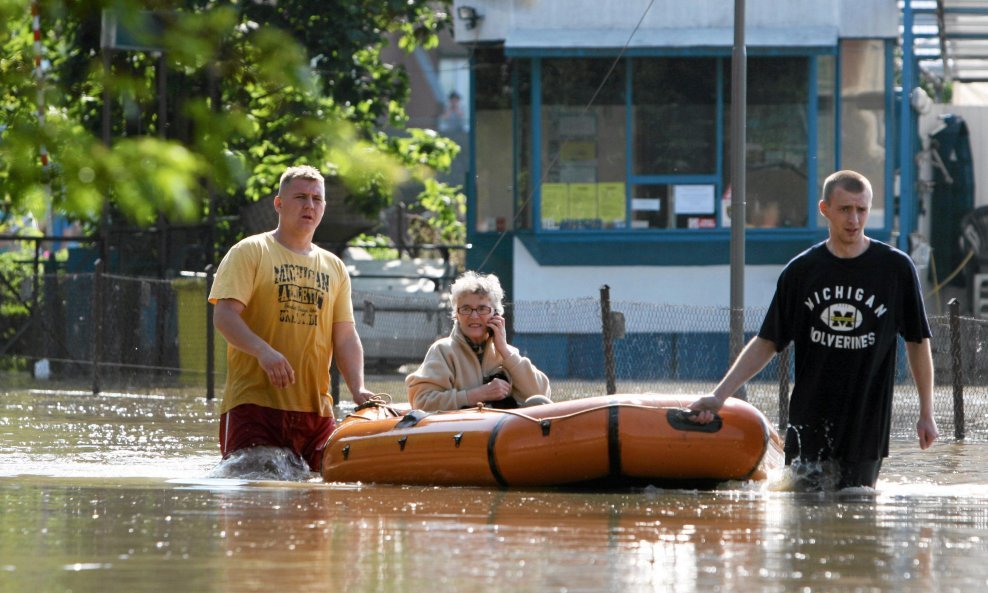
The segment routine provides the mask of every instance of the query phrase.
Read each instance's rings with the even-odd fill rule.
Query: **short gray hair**
[[[319,181],[325,188],[325,181],[323,176],[317,168],[307,165],[300,165],[287,168],[281,176],[279,184],[279,196],[283,196],[286,186],[296,179],[303,179]]]
[[[481,274],[471,271],[467,271],[457,278],[451,288],[451,297],[454,308],[453,313],[455,317],[455,310],[463,296],[469,294],[475,294],[488,297],[491,302],[492,309],[499,315],[503,315],[503,307],[504,291],[497,276],[493,274]]]

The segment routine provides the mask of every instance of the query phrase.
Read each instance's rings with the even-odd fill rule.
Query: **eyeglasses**
[[[484,316],[489,315],[492,311],[492,307],[484,305],[475,308],[468,305],[463,305],[457,308],[458,314],[469,317],[474,313],[478,314],[478,316]]]

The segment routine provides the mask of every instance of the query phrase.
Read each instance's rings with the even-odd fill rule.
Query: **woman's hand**
[[[490,382],[472,389],[468,393],[468,399],[472,405],[485,402],[502,400],[510,396],[511,390],[511,385],[509,382],[499,378],[493,378]]]
[[[507,347],[505,324],[505,319],[500,315],[495,314],[488,320],[487,325],[492,335],[493,343],[495,348],[502,358],[506,359],[510,356]]]

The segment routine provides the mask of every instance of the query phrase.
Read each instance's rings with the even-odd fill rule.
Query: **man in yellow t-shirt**
[[[334,351],[338,366],[356,404],[363,403],[373,394],[364,387],[363,349],[355,328],[350,291],[350,280],[342,260],[311,242],[325,211],[325,181],[317,169],[307,166],[289,167],[281,177],[279,191],[272,204],[279,215],[277,229],[245,238],[231,248],[220,264],[208,300],[215,305],[213,323],[228,341],[228,373],[221,411],[220,442],[224,459],[235,450],[261,445],[289,448],[305,459],[312,471],[320,471],[323,449],[335,425],[329,373]]]

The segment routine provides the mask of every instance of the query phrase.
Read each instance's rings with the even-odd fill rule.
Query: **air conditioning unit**
[[[974,275],[973,287],[972,306],[973,313],[977,318],[988,319],[988,273],[980,273]]]

